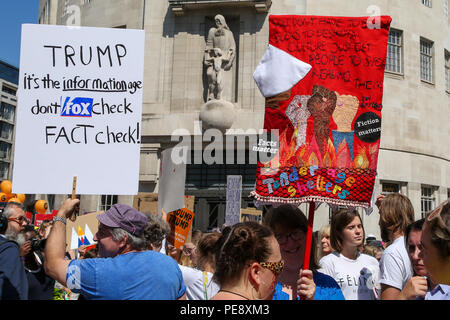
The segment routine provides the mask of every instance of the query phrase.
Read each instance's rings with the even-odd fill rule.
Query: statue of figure
[[[215,18],[216,27],[213,27],[209,30],[207,39],[204,59],[204,63],[207,69],[206,71],[208,80],[208,100],[216,99],[219,100],[223,98],[231,100],[232,75],[231,71],[236,53],[236,46],[233,35],[226,23],[225,19],[222,15],[218,14]],[[225,89],[226,93],[224,98],[222,93]]]
[[[209,57],[205,57],[205,63],[211,63],[207,70],[208,80],[208,100],[214,99],[220,100],[222,96],[223,86],[223,71],[222,66],[223,62],[227,62],[226,59],[222,56],[222,52],[220,48],[214,48],[209,50]]]

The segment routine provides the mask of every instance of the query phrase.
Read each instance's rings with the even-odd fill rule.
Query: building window
[[[434,187],[422,186],[421,193],[421,210],[422,218],[424,218],[428,212],[429,212],[435,208],[435,202]]]
[[[98,211],[105,211],[111,208],[114,204],[118,203],[118,196],[116,195],[101,195],[100,199],[99,197],[99,202]]]
[[[249,189],[254,188],[257,165],[250,163],[250,155],[248,150],[245,150],[245,164],[238,164],[238,155],[239,151],[234,150],[233,157],[233,163],[229,164],[228,163],[220,164],[207,164],[203,162],[202,164],[186,164],[186,187],[188,190],[211,189],[219,189],[225,187],[226,189],[227,179],[227,175],[242,175],[242,187],[245,189]],[[191,150],[191,161],[194,161],[195,157],[195,151]],[[226,163],[226,150],[217,152],[223,152],[223,159]]]
[[[50,8],[49,10],[50,4],[50,0],[47,0],[44,5],[41,13],[39,17],[39,24],[49,24],[50,22]]]
[[[13,105],[3,102],[1,102],[0,111],[0,117],[1,119],[13,122],[14,120],[15,111],[15,107]]]
[[[446,51],[445,52],[445,75],[446,91],[450,93],[450,52]]]
[[[432,6],[432,0],[422,0],[422,4],[426,6],[431,8]]]
[[[9,163],[4,162],[0,162],[0,180],[5,180],[9,179]]]
[[[2,86],[2,92],[12,95],[16,96],[16,89],[15,89],[4,84]]]
[[[12,139],[13,131],[13,125],[4,122],[0,122],[0,138],[7,140],[11,140]]]
[[[386,195],[390,193],[400,193],[401,188],[399,183],[393,183],[389,182],[391,183],[382,183],[382,189],[381,193],[382,195]]]
[[[420,60],[421,76],[421,80],[432,83],[433,81],[433,42],[425,39],[421,39],[420,42]]]
[[[385,66],[386,71],[398,73],[403,73],[402,58],[402,50],[403,42],[402,31],[391,29],[389,32],[387,52],[386,67]]]
[[[0,144],[0,159],[4,159],[8,160],[10,159],[11,145],[11,144],[1,141]]]

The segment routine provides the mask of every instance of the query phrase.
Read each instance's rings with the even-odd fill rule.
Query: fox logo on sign
[[[66,97],[62,109],[61,116],[84,117],[92,117],[92,112],[93,100],[92,98],[76,97],[71,100],[71,97]]]

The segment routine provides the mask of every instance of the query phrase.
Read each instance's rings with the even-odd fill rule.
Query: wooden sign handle
[[[76,199],[76,191],[77,177],[75,176],[73,177],[73,181],[72,194],[71,199]]]
[[[71,199],[76,199],[76,190],[77,178],[75,175],[73,178],[73,183]],[[76,220],[76,217],[75,210],[70,217],[71,222]]]

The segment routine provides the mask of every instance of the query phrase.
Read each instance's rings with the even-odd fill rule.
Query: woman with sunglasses
[[[305,249],[305,244],[307,228],[307,218],[299,208],[286,204],[269,210],[264,219],[264,224],[270,227],[273,231],[280,247],[282,258],[286,263],[278,281],[273,298],[275,300],[296,300],[300,299],[311,300],[344,300],[344,296],[335,280],[329,276],[317,271],[316,250],[311,250],[310,261],[310,270],[303,270],[303,265]],[[313,236],[312,248],[315,248],[315,240]]]
[[[267,227],[254,222],[243,222],[224,229],[221,237],[217,242],[215,247],[216,255],[216,268],[214,276],[214,280],[218,283],[221,289],[211,300],[271,300],[278,277],[283,267],[279,246],[271,230]]]

